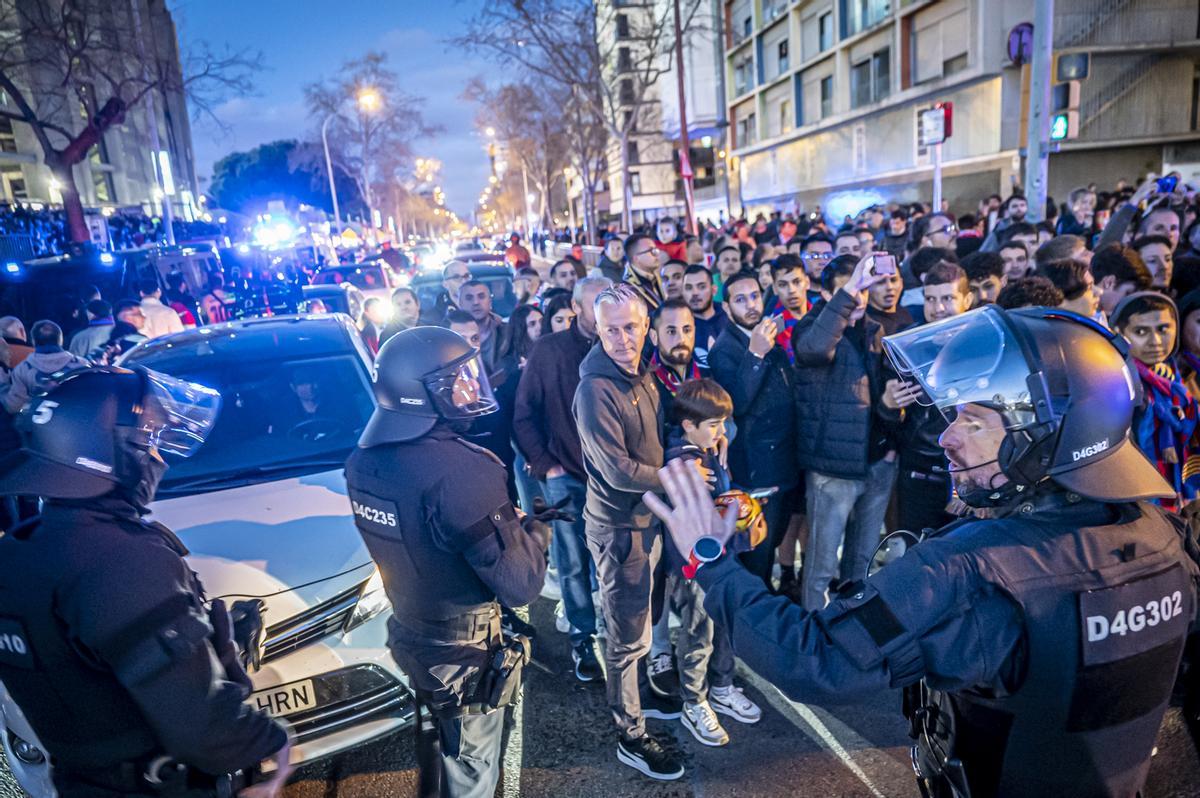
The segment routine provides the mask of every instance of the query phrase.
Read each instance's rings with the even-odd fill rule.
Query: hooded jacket
[[[94,319],[85,327],[79,330],[72,336],[68,348],[69,352],[79,357],[86,358],[90,352],[108,341],[115,324],[112,316]]]
[[[58,346],[38,346],[33,353],[12,370],[9,390],[0,399],[8,413],[17,413],[26,406],[34,395],[52,388],[58,382],[52,378],[55,373],[90,367],[88,361],[70,353]]]
[[[664,462],[662,435],[663,417],[660,398],[652,375],[643,364],[635,376],[624,372],[600,346],[596,346],[586,355],[580,366],[580,383],[576,391],[572,410],[579,430],[587,481],[587,499],[583,515],[589,525],[645,530],[650,528],[654,517],[642,499],[642,492],[661,489],[657,472]]]

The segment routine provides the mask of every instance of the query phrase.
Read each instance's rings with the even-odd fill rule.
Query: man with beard
[[[683,298],[692,312],[695,322],[695,345],[694,358],[701,368],[707,368],[708,353],[728,323],[728,318],[720,306],[713,303],[716,291],[711,271],[703,265],[691,265],[684,272],[682,287]]]
[[[773,488],[780,489],[762,508],[768,531],[766,540],[741,556],[746,567],[769,586],[775,550],[786,531],[790,516],[790,495],[798,480],[795,458],[795,429],[792,369],[784,349],[776,343],[779,327],[777,318],[763,318],[763,299],[756,275],[747,271],[735,275],[727,285],[726,311],[731,321],[710,351],[709,364],[713,377],[732,396],[733,416],[738,432],[730,444],[728,461],[734,483],[747,490]]]
[[[659,272],[660,280],[665,300],[682,300],[682,280],[688,265],[682,261],[671,259],[660,267]]]
[[[708,376],[708,371],[693,360],[695,341],[695,319],[688,305],[682,299],[669,299],[653,314],[649,335],[654,348],[649,366],[655,375],[665,417],[669,416],[674,395],[684,381]]]
[[[999,218],[988,234],[984,242],[979,251],[992,252],[998,251],[1001,239],[1005,231],[1014,225],[1024,223],[1028,207],[1026,199],[1022,194],[1014,193],[1000,205],[998,212]]]

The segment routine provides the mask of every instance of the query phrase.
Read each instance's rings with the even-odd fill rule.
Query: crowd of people
[[[488,289],[456,261],[444,267],[442,293],[434,307],[414,307],[416,295],[400,289],[407,324],[443,324],[481,350],[501,411],[476,423],[469,437],[494,452],[508,467],[513,497],[528,510],[536,497],[567,507],[577,518],[555,522],[550,558],[561,594],[558,629],[570,636],[577,679],[605,682],[622,761],[657,779],[681,775],[680,761],[645,730],[645,717],[679,718],[702,744],[720,746],[731,740],[723,719],[754,724],[762,712],[734,683],[729,634],[707,618],[693,586],[665,564],[674,558],[641,494],[660,490],[658,469],[676,457],[695,463],[717,496],[735,488],[761,498],[763,541],[738,556],[772,590],[811,610],[820,610],[842,585],[862,580],[884,530],[939,528],[970,509],[955,497],[941,437],[948,423],[883,357],[883,336],[941,322],[990,302],[1009,309],[1040,305],[1072,312],[1124,335],[1141,396],[1134,424],[1135,443],[1177,492],[1165,508],[1188,512],[1200,486],[1200,437],[1196,434],[1200,376],[1200,230],[1194,189],[1149,177],[1135,189],[1120,183],[1112,192],[1080,187],[1049,221],[1031,222],[1021,193],[983,199],[975,213],[956,216],[919,202],[872,207],[834,227],[821,219],[781,213],[705,227],[690,236],[669,216],[624,236],[608,233],[597,262],[586,268],[578,251],[539,271],[514,235],[514,287],[521,304],[506,322],[492,311]],[[606,635],[603,669],[593,642]],[[668,618],[674,613],[681,627],[672,642]]]
[[[540,270],[515,234],[508,251],[518,306],[506,320],[494,311],[491,289],[458,260],[443,266],[441,293],[430,303],[408,287],[365,304],[361,325],[364,344],[373,354],[403,329],[423,325],[446,326],[479,351],[500,411],[477,419],[465,437],[495,454],[506,465],[511,496],[527,512],[540,500],[569,516],[554,521],[550,557],[560,599],[558,630],[570,637],[576,679],[605,683],[621,761],[654,778],[678,778],[683,763],[646,728],[645,718],[679,719],[702,745],[723,746],[732,740],[726,722],[755,724],[762,711],[735,683],[730,631],[706,615],[696,584],[679,576],[685,558],[665,538],[642,493],[661,492],[660,469],[675,459],[699,470],[716,498],[734,495],[751,531],[737,556],[768,588],[810,611],[821,610],[842,586],[863,580],[884,530],[937,528],[970,511],[955,495],[941,439],[948,422],[885,358],[882,339],[898,332],[937,325],[979,306],[1060,308],[1124,336],[1140,396],[1132,436],[1176,493],[1163,507],[1188,514],[1200,492],[1200,230],[1196,192],[1186,184],[1149,177],[1136,188],[1077,189],[1052,221],[1031,222],[1023,195],[987,197],[973,213],[956,216],[918,202],[872,207],[836,226],[814,216],[778,213],[705,226],[693,236],[668,216],[623,235],[608,232],[596,262],[585,266],[582,248]],[[55,322],[0,318],[0,451],[19,447],[12,416],[71,369],[108,361],[139,341],[222,319],[221,296],[193,298],[180,281],[165,292],[154,282],[114,306],[94,294],[70,339]],[[523,626],[514,613],[505,612],[508,625]],[[603,667],[595,643],[605,637]]]
[[[71,240],[64,209],[57,207],[35,207],[29,204],[6,205],[0,203],[0,237],[7,236],[19,237],[28,244],[28,251],[21,254],[27,257],[41,257],[61,255],[67,252]],[[143,213],[124,210],[105,218],[109,239],[107,248],[118,251],[132,249],[166,241],[166,229],[162,217],[149,217]],[[183,240],[221,234],[218,226],[200,221],[189,222],[177,219],[172,223],[177,240]]]

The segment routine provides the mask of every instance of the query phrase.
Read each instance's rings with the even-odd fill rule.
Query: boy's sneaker
[[[759,706],[749,699],[740,688],[731,686],[723,690],[719,688],[710,688],[709,693],[709,702],[715,711],[729,716],[742,723],[749,724],[757,723],[762,718],[762,712]]]
[[[555,614],[555,627],[558,632],[564,634],[569,634],[571,630],[571,626],[570,622],[565,615],[565,604],[560,600],[556,603]]]
[[[604,679],[605,673],[595,653],[594,639],[590,638],[572,649],[572,655],[575,676],[580,682],[589,683]]]
[[[662,780],[675,780],[683,775],[684,769],[677,756],[667,753],[656,738],[647,733],[638,738],[628,739],[622,736],[618,739],[617,754],[618,760],[651,778]]]
[[[647,674],[652,691],[660,697],[673,698],[680,694],[680,683],[673,656],[669,652],[652,656],[647,664]]]
[[[726,745],[729,741],[729,735],[721,725],[714,710],[706,700],[696,704],[684,703],[681,718],[682,723],[700,743],[709,746],[717,747]]]
[[[682,711],[682,703],[677,697],[666,698],[659,696],[652,691],[643,691],[640,697],[641,710],[643,717],[662,720],[674,720],[680,718]]]

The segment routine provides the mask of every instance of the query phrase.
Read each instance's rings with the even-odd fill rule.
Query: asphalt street
[[[665,733],[684,756],[688,773],[680,781],[659,783],[645,778],[615,760],[615,740],[600,684],[582,685],[573,678],[567,637],[554,631],[552,600],[541,599],[531,608],[531,619],[540,631],[524,697],[512,721],[503,779],[496,796],[537,798],[639,796],[650,798],[778,798],[800,796],[913,798],[919,795],[911,775],[906,725],[900,714],[898,691],[881,692],[843,706],[821,707],[793,702],[742,667],[737,681],[764,710],[762,721],[750,727],[724,718],[732,741],[724,748],[709,748],[698,743],[679,722],[649,721],[651,730]],[[286,792],[287,798],[354,798],[413,795],[416,789],[411,731],[393,734],[354,751],[300,768]],[[1164,723],[1145,798],[1192,798],[1200,793],[1200,762],[1175,710]],[[0,798],[21,795],[0,767]]]

